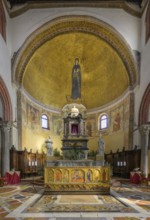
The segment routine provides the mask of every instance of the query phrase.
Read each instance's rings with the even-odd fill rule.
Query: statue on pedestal
[[[104,165],[104,158],[105,144],[103,138],[102,140],[102,136],[101,133],[98,141],[98,154],[96,156],[96,160],[99,161],[100,165]]]
[[[52,147],[53,142],[50,136],[45,142],[46,144],[47,152],[47,156],[53,156],[53,145]]]
[[[98,141],[98,155],[103,156],[104,156],[105,146],[104,139],[103,141],[102,136],[100,133],[100,137]]]

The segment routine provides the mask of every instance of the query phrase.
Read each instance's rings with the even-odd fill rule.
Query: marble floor
[[[62,205],[70,205],[76,207],[76,212],[72,209],[66,210],[57,210],[49,212],[48,210],[43,211],[42,206],[44,204],[51,204],[47,195],[45,200],[42,196],[44,191],[42,186],[35,187],[27,183],[22,183],[18,185],[8,185],[0,188],[0,220],[6,219],[9,220],[19,220],[23,219],[28,220],[80,220],[78,219],[85,220],[136,220],[150,220],[150,187],[131,184],[129,183],[123,183],[119,186],[111,187],[111,194],[114,199],[108,198],[100,198],[96,195],[82,195],[78,196],[62,195],[64,196],[59,195],[56,197],[54,196],[56,205],[60,205],[58,207],[62,208]],[[116,202],[116,200],[119,201],[118,205],[118,210],[102,210],[98,211],[92,210],[82,210],[83,204],[87,207],[99,205],[100,206],[105,204],[108,209],[108,206],[113,207]],[[119,208],[122,205],[128,208],[122,211]],[[81,209],[77,209],[78,205]]]

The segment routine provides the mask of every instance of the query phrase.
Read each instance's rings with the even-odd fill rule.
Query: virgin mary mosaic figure
[[[81,98],[81,71],[79,63],[79,59],[77,57],[75,60],[75,63],[72,70],[72,92],[71,97],[72,99],[76,99]]]

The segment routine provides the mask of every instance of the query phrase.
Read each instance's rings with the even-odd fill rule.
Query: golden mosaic
[[[15,60],[13,70],[15,75],[15,79],[18,84],[23,86],[29,94],[41,103],[56,109],[61,109],[67,102],[67,97],[69,97],[71,93],[71,88],[72,84],[71,79],[71,73],[75,58],[78,57],[81,70],[81,93],[82,103],[89,109],[100,107],[114,100],[123,94],[130,86],[132,87],[137,83],[136,74],[136,67],[130,50],[124,41],[113,29],[97,20],[89,17],[75,16],[69,16],[69,18],[65,17],[55,20],[45,25],[34,33],[31,38],[27,41]]]

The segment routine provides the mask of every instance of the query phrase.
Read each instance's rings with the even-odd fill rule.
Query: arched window
[[[49,121],[47,115],[43,114],[42,117],[42,128],[47,129],[49,129]]]
[[[99,125],[99,129],[102,130],[108,128],[108,118],[107,114],[103,114],[100,118]]]

